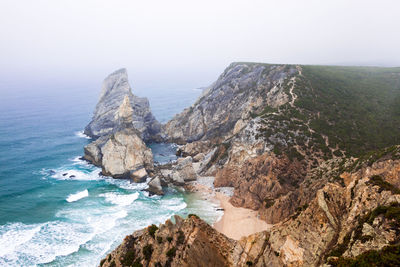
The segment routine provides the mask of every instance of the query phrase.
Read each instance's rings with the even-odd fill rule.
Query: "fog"
[[[0,90],[11,88],[13,84],[22,83],[52,84],[59,82],[84,85],[88,84],[88,88],[98,87],[105,76],[117,68],[127,67],[133,86],[140,89],[155,87],[166,90],[175,87],[194,88],[207,85],[217,78],[228,64],[235,61],[246,61],[278,63],[361,65],[400,66],[400,34],[400,3],[396,1],[319,0],[311,1],[255,1],[213,0],[191,1],[185,0],[151,1],[97,0],[87,1],[56,0],[33,1],[1,0],[0,5]]]

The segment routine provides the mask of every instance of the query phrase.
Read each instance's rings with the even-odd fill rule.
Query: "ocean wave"
[[[91,139],[91,137],[90,137],[85,134],[84,135],[84,131],[77,131],[76,133],[75,131],[75,136],[76,136],[80,138]]]
[[[128,194],[126,195],[110,192],[108,193],[101,194],[98,196],[104,197],[107,202],[117,205],[122,206],[126,206],[131,204],[139,197],[139,193],[137,192],[136,192],[132,194]]]
[[[53,261],[56,257],[69,255],[79,250],[81,244],[86,242],[91,239],[91,234],[85,231],[86,226],[78,224],[74,224],[62,222],[50,222],[40,225],[27,225],[20,223],[16,223],[9,225],[9,230],[0,236],[0,244],[4,244],[6,247],[5,249],[1,248],[2,253],[0,257],[0,266],[29,266],[34,264],[47,263]],[[7,242],[7,236],[12,236],[12,239]]]
[[[96,168],[95,166],[82,158],[82,156],[77,156],[69,160],[73,162],[73,165],[77,165],[82,166],[88,168]]]
[[[89,215],[84,212],[88,210],[76,209],[71,209],[63,215],[71,215],[66,217],[69,221],[56,220],[41,224],[35,224],[29,225],[21,223],[14,223],[0,226],[0,266],[29,266],[39,264],[51,263],[56,260],[73,254],[77,252],[89,242],[100,237],[112,229],[116,229],[118,220],[125,218],[128,214],[126,210],[119,210],[111,209],[101,212],[101,210],[89,211]],[[102,245],[107,245],[107,250],[110,247],[109,240]],[[100,247],[100,251],[105,251],[105,247]]]
[[[67,202],[73,202],[77,201],[81,199],[89,196],[88,190],[86,189],[84,190],[74,194],[70,194],[66,199]]]
[[[115,185],[122,189],[131,190],[136,190],[140,191],[148,188],[148,182],[149,182],[151,178],[149,178],[143,183],[136,183],[129,181],[131,180],[118,179],[108,178],[110,179],[106,179],[108,183]]]
[[[85,181],[92,180],[97,180],[104,179],[104,177],[100,175],[101,168],[96,168],[93,170],[82,170],[63,168],[59,168],[61,169],[51,170],[51,174],[50,177],[61,180],[81,180]]]
[[[161,208],[174,212],[177,212],[182,210],[186,208],[187,206],[186,202],[181,198],[173,198],[169,199],[166,199],[160,200],[161,204]]]
[[[16,247],[32,239],[35,234],[40,231],[41,225],[27,225],[20,223],[10,224],[4,225],[0,227],[0,257],[3,257],[8,254],[14,251]]]

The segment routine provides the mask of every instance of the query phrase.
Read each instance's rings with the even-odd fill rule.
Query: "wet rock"
[[[156,176],[158,177],[155,177],[148,183],[149,187],[147,190],[150,194],[163,195],[164,195],[162,188],[160,177]]]

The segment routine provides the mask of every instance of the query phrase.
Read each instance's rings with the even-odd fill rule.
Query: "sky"
[[[179,0],[146,1],[122,0],[0,0],[0,91],[11,84],[26,83],[52,83],[59,81],[97,87],[106,75],[119,68],[125,67],[134,86],[142,88],[156,86],[160,88],[185,87],[197,88],[211,84],[232,61],[247,61],[273,63],[400,66],[400,1],[378,0],[374,1],[364,0],[290,0],[268,1],[248,0],[244,1],[226,0],[201,1]]]

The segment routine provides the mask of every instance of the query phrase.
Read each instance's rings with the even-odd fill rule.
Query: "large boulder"
[[[172,179],[177,182],[180,183],[188,182],[189,181],[193,181],[197,179],[197,175],[193,167],[193,164],[192,157],[189,156],[185,158],[179,158],[176,165],[173,170],[172,175]]]
[[[164,193],[163,191],[160,177],[156,176],[148,183],[149,187],[147,190],[151,195],[164,195]]]
[[[126,129],[104,137],[100,138],[85,147],[85,154],[84,158],[97,165],[102,167],[102,174],[114,177],[115,178],[130,178],[137,182],[144,182],[149,173],[153,171],[153,158],[151,150],[147,148],[145,144],[133,129]]]
[[[102,89],[99,101],[96,106],[92,120],[86,127],[84,133],[93,138],[97,138],[108,135],[126,128],[134,128],[139,132],[139,136],[145,140],[159,139],[159,134],[161,127],[160,123],[155,119],[151,112],[148,99],[139,97],[132,94],[126,69],[120,69],[109,75],[103,82]],[[125,116],[129,115],[129,119],[126,117],[121,119],[120,112],[125,112]],[[121,110],[122,105],[125,110]]]

